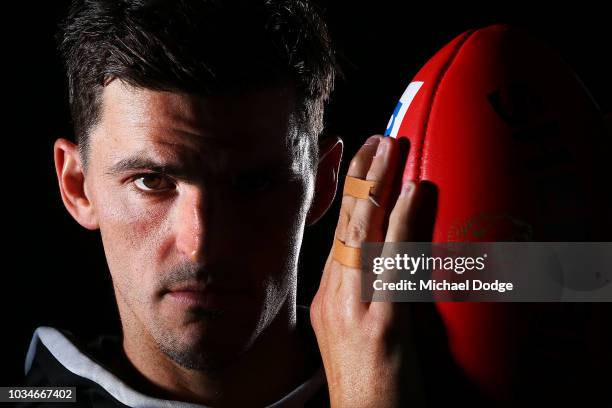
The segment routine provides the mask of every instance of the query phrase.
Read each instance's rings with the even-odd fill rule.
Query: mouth
[[[243,302],[251,294],[247,290],[212,284],[205,285],[198,283],[185,283],[169,289],[165,291],[164,296],[172,301],[184,306],[197,307],[206,309],[210,309],[230,306],[237,303]]]

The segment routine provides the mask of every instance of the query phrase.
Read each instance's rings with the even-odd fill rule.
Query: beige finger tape
[[[344,186],[343,194],[362,199],[369,199],[373,194],[372,189],[378,185],[378,182],[369,180],[365,180],[357,178],[350,176],[346,176]]]
[[[332,250],[332,254],[333,258],[343,265],[354,268],[361,268],[361,252],[360,248],[352,247],[347,246],[338,239],[336,238],[334,242]]]

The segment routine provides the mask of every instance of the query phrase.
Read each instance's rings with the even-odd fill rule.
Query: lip
[[[191,283],[179,285],[167,291],[165,294],[169,299],[186,306],[197,306],[205,308],[213,308],[238,302],[248,296],[248,292],[245,290],[230,288],[212,284],[206,285]]]

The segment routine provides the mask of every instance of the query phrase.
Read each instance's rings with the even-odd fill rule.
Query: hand
[[[411,305],[407,303],[375,302],[361,302],[361,270],[341,264],[330,254],[324,268],[321,283],[310,308],[311,322],[317,338],[327,378],[332,407],[376,407],[423,406],[424,400],[411,330]],[[403,172],[404,160],[400,158],[400,143],[392,137],[371,136],[350,162],[348,176],[387,183],[377,190],[374,200],[360,199],[345,195],[342,199],[339,222],[334,236],[350,247],[360,247],[363,242],[430,241],[431,231],[423,231],[433,226],[433,219],[423,223],[426,212],[426,188],[413,182],[403,184],[399,197],[395,185]]]

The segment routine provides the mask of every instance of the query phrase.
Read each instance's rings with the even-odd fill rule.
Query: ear
[[[65,139],[57,139],[54,145],[54,155],[55,167],[59,185],[62,200],[67,210],[78,223],[87,229],[94,230],[99,228],[98,221],[85,184],[85,176],[77,147],[75,144]]]
[[[338,182],[338,176],[343,150],[343,142],[338,136],[330,136],[319,141],[319,158],[317,174],[315,184],[315,191],[313,201],[306,219],[306,226],[314,225],[327,211],[330,207],[334,199]]]

